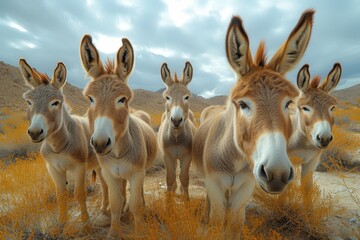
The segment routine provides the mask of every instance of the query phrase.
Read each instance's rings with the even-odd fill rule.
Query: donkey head
[[[237,77],[237,82],[230,95],[230,106],[233,110],[233,125],[235,126],[234,139],[238,149],[248,160],[256,180],[265,191],[271,193],[278,193],[284,190],[289,181],[293,180],[294,174],[293,168],[287,153],[287,146],[292,130],[288,110],[289,105],[298,93],[295,87],[283,75],[293,68],[302,57],[307,47],[311,34],[314,10],[305,11],[296,26],[286,41],[275,54],[273,58],[267,63],[265,53],[265,47],[263,41],[260,45],[254,60],[251,54],[249,41],[241,19],[234,16],[231,21],[226,36],[226,51],[228,60]]]
[[[85,88],[83,93],[85,97],[89,99],[90,105],[87,113],[92,134],[90,141],[91,145],[98,154],[108,154],[112,149],[116,140],[122,137],[125,133],[128,126],[129,112],[129,103],[132,98],[133,94],[127,82],[133,68],[134,62],[134,53],[130,41],[126,39],[122,39],[122,47],[118,50],[116,58],[116,64],[109,60],[104,67],[99,57],[99,53],[93,43],[90,35],[85,35],[81,41],[80,54],[83,66],[87,73],[92,79]]]
[[[191,93],[187,87],[191,80],[192,80],[193,70],[192,66],[190,62],[186,62],[182,77],[179,81],[175,72],[174,79],[173,79],[168,68],[166,63],[163,64],[161,68],[161,76],[166,88],[163,95],[166,100],[165,109],[166,107],[166,114],[167,118],[170,122],[171,126],[175,129],[181,128],[188,117],[189,105],[189,100],[191,96]]]
[[[19,67],[26,84],[32,88],[23,94],[23,98],[28,102],[27,116],[29,123],[28,133],[33,142],[41,142],[49,135],[55,131],[61,126],[62,120],[62,111],[64,99],[62,92],[62,88],[66,81],[66,68],[64,64],[60,62],[58,63],[51,80],[49,78],[46,74],[39,73],[39,72],[29,66],[25,59],[19,59]]]
[[[310,83],[309,65],[304,65],[299,72],[297,78],[297,84],[301,93],[297,103],[300,120],[301,130],[313,144],[315,146],[319,148],[326,148],[333,138],[332,133],[332,128],[334,121],[333,110],[335,109],[336,101],[333,97],[329,95],[329,92],[335,88],[340,80],[342,71],[340,63],[336,63],[324,81],[320,85],[320,77],[315,77]]]

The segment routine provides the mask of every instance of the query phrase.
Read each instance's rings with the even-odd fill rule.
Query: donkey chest
[[[65,171],[72,170],[74,167],[74,162],[68,155],[64,154],[54,154],[52,155],[45,155],[44,157],[46,162],[52,167],[58,170],[59,171]]]
[[[110,175],[114,178],[122,178],[129,179],[134,171],[136,171],[138,168],[125,159],[115,159],[107,157],[100,157],[99,160],[100,166]]]

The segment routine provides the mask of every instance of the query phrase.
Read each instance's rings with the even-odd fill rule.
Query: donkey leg
[[[85,187],[86,173],[86,167],[87,166],[83,165],[77,167],[74,172],[75,193],[75,197],[78,202],[79,202],[81,214],[81,219],[84,223],[88,220],[89,216],[87,209],[86,202],[86,191]]]
[[[180,181],[182,186],[182,190],[185,195],[187,199],[188,201],[189,199],[189,194],[188,190],[189,182],[189,170],[192,158],[190,157],[192,156],[187,156],[181,161],[180,162]]]
[[[301,183],[305,188],[306,192],[310,192],[313,186],[313,174],[320,160],[321,152],[319,152],[309,160],[305,162],[302,163],[301,172]]]
[[[235,176],[234,182],[239,182],[240,184],[239,188],[234,188],[229,195],[229,204],[230,222],[230,226],[234,228],[238,228],[244,225],[245,221],[245,209],[246,205],[249,201],[253,193],[255,187],[255,183],[254,178],[250,175],[253,173],[249,173],[247,179],[243,179],[246,180],[241,182],[241,180],[240,179],[244,177],[242,173],[239,177]]]
[[[56,187],[56,194],[58,205],[58,222],[60,225],[64,224],[67,220],[67,199],[66,178],[66,171],[58,171],[53,167],[49,164],[47,162],[46,166],[51,177]]]
[[[102,189],[102,201],[101,212],[106,215],[109,214],[108,205],[109,207],[109,195],[108,186],[105,181],[104,177],[103,177],[101,168],[98,168],[96,171],[98,174],[100,180],[100,184]]]
[[[110,229],[108,234],[111,236],[119,236],[121,228],[121,222],[120,220],[124,203],[124,199],[122,193],[123,183],[123,179],[119,178],[115,178],[108,172],[104,169],[102,167],[102,174],[109,188],[110,212],[111,210],[111,224]]]
[[[225,206],[226,208],[227,201],[225,193],[225,189],[223,189],[221,182],[216,179],[218,178],[215,178],[207,176],[205,179],[205,183],[208,194],[210,205],[210,222],[213,224],[222,224],[224,221],[226,210]]]
[[[177,187],[176,180],[176,174],[177,160],[170,157],[171,156],[165,155],[164,154],[164,159],[166,170],[166,174],[167,190],[173,192],[175,192]]]
[[[142,221],[144,208],[143,189],[144,180],[145,174],[145,169],[144,171],[140,171],[133,173],[129,180],[130,186],[130,195],[129,204],[130,210],[134,216],[135,224],[135,231],[138,232],[141,228]]]

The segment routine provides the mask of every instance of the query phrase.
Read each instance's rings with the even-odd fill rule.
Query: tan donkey
[[[334,89],[340,81],[342,71],[340,63],[336,63],[324,81],[320,84],[320,77],[315,77],[311,82],[310,80],[309,65],[304,65],[299,72],[297,78],[297,85],[300,91],[300,95],[296,103],[295,113],[291,116],[294,132],[290,140],[288,148],[291,156],[297,156],[303,159],[301,171],[302,179],[309,174],[309,178],[306,182],[306,187],[309,191],[313,184],[313,174],[320,160],[322,152],[329,144],[333,138],[332,133],[332,128],[334,121],[333,111],[337,102],[333,97],[329,95],[330,91]]]
[[[93,43],[90,35],[85,35],[81,41],[80,54],[83,66],[87,73],[92,79],[85,88],[83,94],[90,100],[90,106],[87,113],[92,134],[90,141],[97,155],[105,181],[109,187],[111,216],[111,224],[109,235],[118,235],[120,228],[120,219],[125,200],[122,191],[124,183],[124,179],[128,180],[130,184],[130,192],[129,207],[135,218],[135,230],[140,229],[139,223],[141,222],[143,205],[144,205],[143,187],[145,171],[150,168],[156,157],[157,153],[157,143],[156,136],[153,130],[149,125],[139,118],[130,113],[129,104],[133,96],[132,91],[128,85],[128,79],[132,71],[134,63],[134,53],[131,43],[126,39],[122,39],[123,46],[117,51],[115,67],[109,60],[104,67],[100,59],[99,54]]]
[[[210,219],[212,223],[222,223],[227,212],[232,214],[230,225],[234,226],[245,223],[245,206],[252,195],[256,181],[264,191],[274,194],[282,192],[294,176],[294,170],[287,153],[287,147],[292,131],[288,106],[298,94],[297,90],[289,81],[285,79],[284,74],[293,68],[302,57],[307,47],[311,34],[314,11],[309,10],[304,12],[299,21],[284,44],[279,49],[267,64],[263,42],[261,43],[254,60],[251,55],[249,41],[240,17],[233,16],[226,35],[226,52],[229,63],[237,75],[236,84],[231,91],[226,104],[226,109],[205,121],[198,129],[193,142],[193,160],[199,170],[205,176],[205,183],[210,203]]]
[[[28,133],[34,143],[42,142],[40,151],[45,160],[47,169],[56,187],[56,192],[59,209],[59,223],[62,224],[67,220],[67,204],[66,173],[68,171],[73,172],[75,187],[75,197],[80,204],[81,216],[82,221],[86,221],[89,217],[86,205],[86,193],[85,188],[86,170],[95,169],[99,168],[94,152],[89,144],[90,134],[87,119],[83,117],[72,115],[68,112],[63,94],[62,89],[66,82],[66,67],[62,62],[58,63],[51,80],[47,75],[39,73],[34,69],[30,67],[24,59],[20,59],[19,64],[20,70],[25,81],[32,89],[22,95],[28,104],[27,115],[30,125],[28,129]],[[108,196],[107,187],[99,169],[98,172],[103,190],[103,204],[102,209],[106,210],[108,203]]]
[[[166,88],[163,95],[166,100],[165,107],[165,111],[163,115],[161,124],[159,128],[158,137],[159,148],[166,167],[166,174],[167,190],[175,192],[177,187],[176,180],[176,175],[177,159],[180,163],[180,174],[181,190],[189,200],[188,186],[189,184],[189,170],[192,158],[192,147],[193,137],[196,131],[193,115],[189,108],[191,93],[187,86],[192,81],[193,69],[190,63],[186,62],[182,78],[178,80],[176,72],[173,79],[166,63],[163,64],[161,68],[161,76]]]

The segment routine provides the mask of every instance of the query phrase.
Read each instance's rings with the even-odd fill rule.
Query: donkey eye
[[[31,106],[33,104],[31,102],[27,100],[28,105]]]
[[[333,111],[335,108],[335,106],[332,106],[330,110],[331,111]]]
[[[126,97],[124,97],[120,99],[119,98],[118,103],[124,103],[126,101]]]
[[[170,98],[171,97],[166,96],[166,98],[165,96],[166,100],[168,100],[169,102]]]
[[[251,108],[243,101],[239,101],[239,103],[238,103],[240,107],[242,110],[249,109]]]
[[[307,112],[311,111],[306,107],[302,107],[302,110]]]
[[[90,97],[88,97],[91,103],[94,103],[94,99],[93,101],[92,97],[88,96]]]
[[[189,100],[189,96],[187,96],[183,99],[188,100]]]
[[[56,101],[52,103],[51,106],[55,106],[54,107],[58,106],[60,102],[58,101]]]
[[[294,103],[292,102],[294,101],[290,100],[286,103],[285,108],[288,109],[289,108],[290,104]]]

